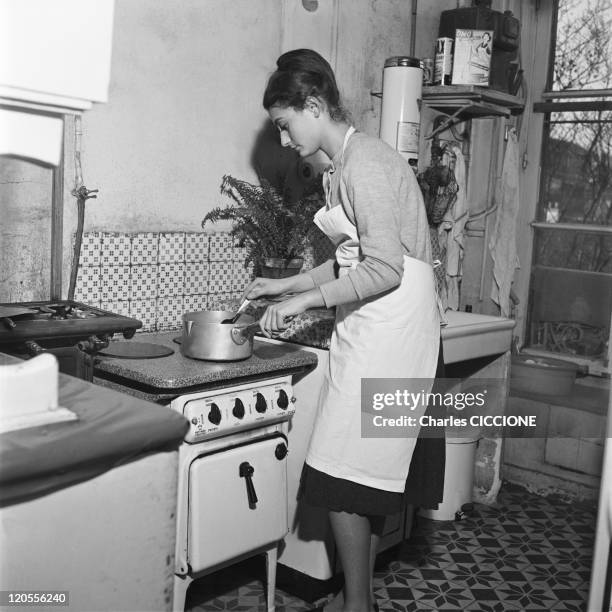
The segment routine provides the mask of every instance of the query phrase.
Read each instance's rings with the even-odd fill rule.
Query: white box
[[[452,84],[489,86],[492,48],[493,30],[486,30],[456,29],[452,77]]]

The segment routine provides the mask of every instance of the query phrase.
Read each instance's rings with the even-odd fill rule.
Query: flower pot
[[[304,261],[303,258],[299,257],[288,259],[268,257],[264,257],[259,260],[260,272],[261,276],[267,278],[284,278],[298,274],[301,270]]]

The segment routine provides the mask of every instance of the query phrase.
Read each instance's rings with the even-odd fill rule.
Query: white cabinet
[[[110,71],[114,0],[0,0],[0,103],[12,105],[56,108],[59,112],[80,111],[90,108],[93,102],[103,102],[107,100]]]
[[[114,0],[0,0],[0,155],[16,156],[56,166],[60,164],[63,130],[63,115],[67,113],[79,113],[92,107],[93,102],[106,102],[109,88],[113,21]]]

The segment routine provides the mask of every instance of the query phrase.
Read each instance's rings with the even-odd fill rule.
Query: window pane
[[[612,236],[608,235],[557,230],[537,229],[530,293],[530,317],[527,344],[532,347],[571,356],[576,356],[596,360],[607,366],[607,345],[610,328],[610,314],[612,310]]]
[[[610,42],[612,27],[612,3],[608,0],[558,0],[558,17],[556,33],[555,60],[552,82],[552,90],[557,91],[563,90],[608,89],[612,86],[612,46]]]
[[[537,216],[537,220],[552,223],[582,223],[600,225],[612,225],[612,175],[611,168],[612,146],[612,111],[573,111],[560,113],[551,113],[545,126],[542,161],[541,190]]]
[[[535,238],[534,265],[550,267],[612,274],[612,235],[550,229],[536,229]]]

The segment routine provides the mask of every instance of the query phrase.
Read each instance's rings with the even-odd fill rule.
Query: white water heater
[[[396,56],[387,59],[384,63],[380,138],[398,151],[407,161],[416,173],[417,172],[420,128],[420,104],[422,93],[422,71],[418,58],[403,56]]]

